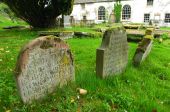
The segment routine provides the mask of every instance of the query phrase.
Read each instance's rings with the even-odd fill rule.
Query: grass
[[[97,38],[71,39],[67,41],[71,48],[74,56],[76,71],[76,81],[61,88],[57,88],[57,91],[49,95],[41,101],[30,104],[23,104],[18,94],[14,78],[13,70],[15,67],[17,57],[21,47],[29,41],[37,37],[37,32],[28,30],[2,30],[1,27],[8,25],[15,25],[9,21],[8,23],[6,18],[1,25],[0,22],[0,112],[5,112],[3,111],[12,112],[127,112],[169,112],[170,104],[170,52],[170,40],[167,40],[162,43],[155,42],[151,53],[144,63],[138,68],[135,68],[132,64],[132,60],[137,44],[135,43],[129,43],[129,59],[128,65],[126,70],[123,74],[108,78],[103,80],[95,76],[95,70],[96,48],[100,47],[101,42],[101,38]],[[83,88],[88,90],[88,94],[84,96],[79,95],[77,92],[77,88]],[[90,28],[75,27],[72,30],[78,31],[93,32]],[[99,25],[95,27],[103,27]]]
[[[162,27],[159,29],[164,30],[170,30],[170,27]]]
[[[13,69],[15,68],[16,59],[19,51],[22,46],[29,41],[37,37],[37,33],[35,31],[23,30],[20,31],[16,30],[12,30],[8,31],[2,30],[0,33],[0,99],[0,111],[5,111],[10,110],[13,112],[52,112],[74,112],[78,111],[85,112],[109,112],[114,111],[121,112],[125,111],[132,112],[149,112],[157,110],[159,112],[168,112],[170,105],[170,55],[168,51],[170,51],[169,40],[168,40],[161,44],[155,43],[153,49],[151,53],[144,63],[138,68],[133,67],[132,62],[132,58],[134,54],[137,44],[133,43],[129,43],[129,62],[126,70],[123,74],[113,77],[108,78],[103,80],[95,76],[95,58],[96,49],[100,46],[101,42],[101,38],[89,39],[91,38],[83,39],[71,39],[67,41],[71,48],[74,55],[75,62],[76,68],[76,81],[62,88],[58,88],[56,92],[46,97],[41,103],[35,101],[32,105],[23,104],[21,101],[17,91],[13,73]],[[83,88],[88,90],[88,94],[84,96],[78,96],[81,98],[77,100],[78,94],[76,88]]]

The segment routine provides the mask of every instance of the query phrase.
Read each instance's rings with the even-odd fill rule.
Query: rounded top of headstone
[[[62,86],[75,79],[74,76],[75,72],[74,71],[74,65],[72,55],[68,45],[62,40],[59,38],[54,37],[56,36],[43,36],[45,37],[40,37],[34,40],[33,40],[23,47],[20,53],[17,61],[17,65],[15,71],[15,75],[17,86],[18,89],[23,102],[26,103],[30,103],[34,100],[38,100],[42,98],[46,95],[55,91],[57,86]]]
[[[51,36],[43,36],[31,41],[22,48],[19,54],[17,63],[14,73],[15,75],[19,75],[22,69],[25,65],[28,62],[26,62],[30,52],[35,49],[38,49],[39,48],[43,50],[52,49],[50,48],[57,49],[65,49],[69,51],[70,51],[69,47],[62,39],[58,38],[55,36],[49,35]]]

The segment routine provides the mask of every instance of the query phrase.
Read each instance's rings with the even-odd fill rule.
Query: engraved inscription
[[[25,64],[24,69],[22,69],[20,74],[18,75],[17,80],[20,91],[20,94],[24,102],[30,102],[35,99],[38,99],[43,97],[47,94],[52,92],[55,90],[56,86],[61,86],[65,84],[67,84],[68,81],[74,80],[74,67],[72,61],[71,55],[67,46],[57,43],[55,43],[54,47],[49,48],[47,49],[43,49],[39,47],[36,47],[29,51],[27,60],[27,64]]]

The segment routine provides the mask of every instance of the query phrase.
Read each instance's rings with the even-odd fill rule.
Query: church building
[[[126,23],[143,23],[148,24],[150,20],[151,21],[161,26],[170,26],[170,0],[121,0],[122,7],[121,18],[121,22]],[[114,4],[117,2],[114,0],[75,0],[72,14],[69,16],[76,21],[79,21],[86,20],[92,23],[101,23],[109,20],[111,14],[112,15],[113,14],[114,16]]]

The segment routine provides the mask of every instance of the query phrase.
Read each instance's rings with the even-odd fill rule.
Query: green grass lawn
[[[164,30],[170,30],[170,27],[162,27],[159,29]]]
[[[12,112],[127,112],[169,112],[170,104],[170,40],[167,40],[160,44],[155,42],[151,53],[144,63],[138,68],[133,67],[132,62],[132,58],[134,54],[137,44],[135,43],[129,43],[129,62],[126,70],[123,74],[108,78],[103,80],[95,76],[95,69],[96,49],[100,46],[101,42],[101,38],[73,39],[67,40],[68,44],[70,44],[74,57],[75,61],[76,73],[76,81],[62,88],[58,88],[54,94],[49,95],[40,102],[35,102],[31,105],[23,104],[18,94],[15,82],[14,77],[13,71],[15,67],[17,57],[21,47],[29,41],[37,37],[37,32],[28,30],[2,30],[2,27],[10,25],[20,25],[20,23],[13,23],[4,16],[0,16],[0,112],[5,112],[3,111]],[[68,30],[90,32],[96,32],[90,28],[74,27],[76,28],[67,29]],[[84,96],[80,96],[77,92],[77,88],[83,88],[88,90],[88,94]],[[99,28],[105,26],[105,24],[100,25],[96,25],[95,28]],[[52,31],[55,29],[50,29],[48,30]],[[21,24],[25,26],[25,23]],[[81,97],[78,99],[77,97]]]
[[[108,78],[103,80],[95,76],[95,69],[96,49],[100,46],[101,42],[101,38],[88,39],[71,39],[67,41],[71,48],[74,56],[75,61],[76,73],[76,81],[62,88],[58,88],[56,92],[46,97],[43,101],[39,102],[35,102],[30,105],[22,103],[19,96],[17,92],[13,71],[15,67],[16,59],[21,47],[22,46],[29,41],[37,37],[37,32],[33,31],[25,30],[17,31],[19,30],[0,30],[0,112],[11,110],[11,112],[115,112],[169,112],[170,104],[170,41],[168,40],[161,44],[155,42],[151,53],[144,63],[138,68],[133,67],[132,62],[132,58],[134,54],[137,44],[135,43],[129,43],[129,62],[126,70],[123,74]],[[77,99],[78,95],[77,88],[83,88],[88,90],[88,94],[84,96],[79,96],[81,99]]]

